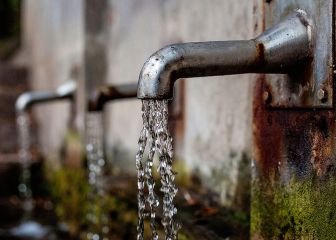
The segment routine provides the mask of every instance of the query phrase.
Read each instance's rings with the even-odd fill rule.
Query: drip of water
[[[23,200],[24,219],[29,219],[34,206],[32,197],[31,184],[31,174],[30,169],[32,157],[30,150],[30,119],[28,113],[21,113],[17,118],[17,122],[19,142],[19,157],[21,164],[22,171],[21,176],[20,183],[18,187],[19,193]]]
[[[30,167],[32,163],[32,155],[30,149],[31,145],[30,136],[30,119],[28,113],[22,113],[17,116],[17,120],[19,151],[19,158],[21,165],[22,171],[21,176],[20,183],[18,187],[19,193],[23,201],[23,211],[24,209],[23,217],[21,223],[9,231],[14,236],[28,238],[41,238],[48,233],[49,229],[36,222],[32,220],[32,214],[34,207],[34,202],[32,197],[31,182],[31,176]]]
[[[87,114],[87,122],[86,120],[87,126],[86,128],[87,132],[87,141],[86,150],[88,161],[89,178],[89,182],[95,192],[100,195],[104,194],[102,183],[102,178],[105,164],[103,148],[103,144],[102,115],[100,112],[95,112]]]
[[[92,113],[88,113],[87,118],[86,124],[87,136],[87,141],[86,150],[88,163],[88,180],[91,187],[88,198],[89,198],[90,202],[100,205],[105,204],[99,201],[104,201],[105,192],[103,184],[104,172],[106,163],[104,157],[103,134],[103,121],[101,112],[94,112]],[[93,240],[108,239],[107,236],[109,231],[108,222],[108,216],[104,213],[97,215],[93,208],[88,214],[88,220],[93,224],[93,229],[97,226],[101,226],[101,229],[92,230],[87,234],[87,239]]]
[[[166,235],[165,240],[173,240],[177,238],[178,231],[180,227],[173,217],[177,214],[177,210],[173,202],[175,196],[177,192],[177,188],[174,183],[174,179],[176,174],[172,169],[173,160],[172,159],[173,155],[172,140],[168,130],[168,100],[144,100],[142,103],[142,110],[143,128],[140,134],[139,143],[139,149],[136,158],[136,164],[138,175],[138,233],[137,240],[144,240],[144,220],[146,216],[150,215],[150,224],[152,232],[152,239],[158,240],[155,222],[156,210],[159,205],[159,201],[154,190],[155,184],[152,173],[154,155],[157,154],[159,158],[159,163],[158,170],[161,180],[161,186],[160,190],[163,194],[163,217],[162,222]],[[149,152],[147,160],[143,162],[143,157],[146,147],[148,141],[149,145]],[[149,194],[145,197],[145,181]],[[149,210],[149,215],[146,211],[146,203],[148,204]]]

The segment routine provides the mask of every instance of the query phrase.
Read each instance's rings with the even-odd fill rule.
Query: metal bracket
[[[265,9],[265,25],[266,29],[276,24],[296,10],[301,9],[307,13],[312,25],[312,46],[314,50],[314,57],[311,62],[302,68],[294,69],[292,73],[287,75],[272,74],[266,75],[266,87],[270,97],[267,103],[269,107],[278,108],[333,108],[333,86],[334,64],[334,0],[274,0],[267,1]]]

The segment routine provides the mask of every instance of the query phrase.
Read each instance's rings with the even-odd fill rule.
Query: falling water
[[[20,183],[18,187],[19,193],[23,201],[23,211],[24,209],[23,217],[20,224],[9,231],[13,236],[27,238],[32,239],[41,238],[45,236],[48,232],[48,228],[43,226],[37,222],[33,220],[33,216],[34,202],[32,197],[31,182],[31,176],[30,167],[32,163],[32,155],[30,149],[31,145],[30,126],[30,119],[28,113],[20,113],[17,117],[17,122],[19,146],[19,157],[21,165],[22,171],[21,176]]]
[[[31,187],[31,174],[30,169],[32,157],[30,150],[30,121],[28,113],[21,113],[17,118],[17,122],[19,138],[19,157],[21,164],[22,170],[20,183],[18,187],[19,192],[21,197],[23,198],[24,220],[29,219],[31,215],[33,208],[33,203]]]
[[[94,112],[88,113],[86,122],[87,138],[86,152],[87,154],[88,166],[89,174],[88,172],[89,183],[91,187],[90,189],[89,198],[90,202],[94,202],[96,205],[101,199],[103,202],[103,198],[105,194],[103,185],[103,181],[105,166],[106,163],[104,159],[103,132],[102,123],[103,123],[102,116],[102,112]],[[89,212],[88,217],[89,221],[95,226],[101,225],[102,229],[90,231],[87,235],[87,239],[98,240],[105,239],[109,231],[108,224],[108,218],[106,214],[102,212],[102,215],[97,215],[94,210]]]
[[[159,206],[159,200],[154,190],[155,184],[152,173],[154,155],[158,154],[159,163],[157,171],[159,172],[161,180],[161,186],[160,190],[163,194],[162,207],[163,215],[162,224],[166,234],[166,240],[173,240],[177,238],[177,234],[179,227],[174,218],[178,210],[174,206],[173,200],[177,192],[177,189],[174,183],[175,174],[172,169],[172,158],[173,154],[172,143],[172,139],[168,130],[168,102],[165,100],[144,100],[142,103],[142,110],[143,128],[141,132],[138,145],[139,149],[136,158],[136,164],[138,175],[138,233],[137,240],[144,240],[144,223],[145,217],[149,216],[150,220],[150,225],[152,233],[152,239],[158,239],[155,220],[157,207]],[[148,142],[149,150],[147,159],[143,161],[143,156]],[[147,186],[148,194],[146,197],[145,190]],[[146,203],[148,207],[146,210]]]
[[[102,114],[99,112],[94,112],[87,115],[87,128],[86,126],[87,134],[87,144],[86,149],[88,161],[89,177],[89,182],[95,192],[100,195],[104,194],[102,184],[102,179],[105,162],[104,157],[102,121]]]

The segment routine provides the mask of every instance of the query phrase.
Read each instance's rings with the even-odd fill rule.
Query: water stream
[[[172,169],[173,160],[172,159],[173,155],[172,140],[168,130],[168,100],[143,100],[142,105],[142,112],[143,128],[141,131],[138,144],[139,148],[136,157],[136,164],[138,179],[138,223],[137,232],[138,230],[137,240],[144,240],[144,220],[149,217],[151,231],[153,240],[159,239],[156,223],[156,215],[157,209],[160,203],[159,199],[155,192],[155,183],[152,172],[154,159],[158,158],[158,166],[157,170],[160,176],[160,180],[161,186],[160,190],[163,196],[162,203],[162,223],[165,233],[165,240],[173,240],[177,238],[178,231],[180,227],[175,218],[177,210],[173,202],[175,196],[177,192],[177,188],[174,183],[174,179],[176,174]],[[145,154],[146,146],[148,146],[148,157],[143,159]]]
[[[88,178],[90,186],[90,191],[88,196],[88,200],[92,203],[92,208],[88,214],[88,219],[91,224],[92,222],[92,227],[87,234],[87,239],[94,240],[108,239],[107,236],[109,231],[108,222],[108,216],[104,213],[98,214],[94,207],[101,207],[101,205],[104,205],[104,199],[105,193],[103,184],[105,167],[106,163],[104,157],[103,129],[103,121],[101,112],[93,112],[87,114],[86,128],[87,142],[86,147],[88,171]]]
[[[30,168],[32,160],[32,157],[30,149],[30,119],[28,113],[21,113],[17,118],[17,122],[19,142],[19,158],[21,165],[21,177],[20,182],[18,187],[19,193],[23,201],[23,207],[24,213],[23,220],[26,220],[30,218],[34,206],[32,197],[31,182],[31,175]]]
[[[17,237],[29,238],[40,239],[46,235],[49,230],[48,228],[43,226],[37,222],[33,220],[34,201],[32,196],[31,181],[31,173],[30,168],[32,164],[31,142],[30,127],[30,118],[28,113],[22,113],[17,116],[17,120],[19,151],[19,158],[21,166],[21,177],[20,182],[18,188],[20,196],[23,201],[23,216],[19,225],[9,230],[11,234]]]
[[[102,185],[102,177],[105,163],[104,156],[103,140],[102,119],[102,114],[99,112],[95,112],[93,113],[88,113],[87,118],[87,128],[86,126],[87,143],[86,148],[88,164],[89,173],[88,178],[89,176],[89,182],[92,187],[92,189],[96,194],[103,195],[104,193]]]

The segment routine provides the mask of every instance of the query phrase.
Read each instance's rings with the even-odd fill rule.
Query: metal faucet
[[[278,24],[266,31],[256,38],[251,40],[233,41],[202,42],[175,44],[167,46],[153,54],[145,63],[140,74],[138,84],[138,98],[143,99],[169,99],[173,98],[173,90],[175,81],[181,78],[187,78],[236,74],[251,73],[280,73],[284,74],[289,73],[294,70],[301,69],[311,62],[312,58],[312,48],[311,44],[312,32],[312,26],[305,12],[301,10],[297,11]]]
[[[122,84],[118,85],[110,85],[102,86],[98,88],[93,90],[89,97],[88,107],[88,111],[102,111],[104,106],[107,102],[122,99],[132,98],[136,98],[137,97],[137,93],[138,85],[136,84]]]
[[[18,113],[22,113],[28,111],[29,108],[34,105],[39,103],[55,101],[65,99],[73,99],[77,88],[76,83],[75,81],[70,81],[60,86],[54,91],[37,91],[27,92],[20,95],[17,100],[15,106],[17,114]]]

